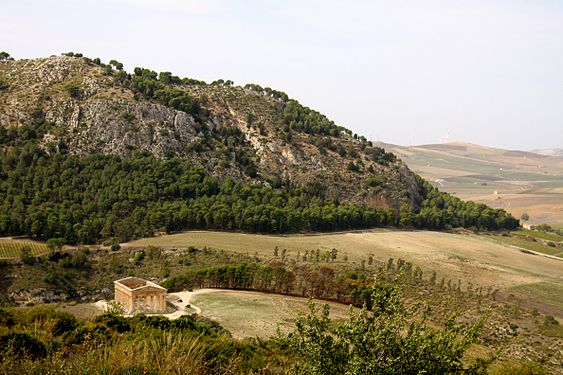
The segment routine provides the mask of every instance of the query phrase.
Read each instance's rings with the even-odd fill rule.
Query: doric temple
[[[136,277],[128,277],[114,281],[115,291],[115,301],[121,304],[126,310],[126,314],[133,314],[144,313],[151,314],[166,313],[166,303],[167,289],[164,288],[152,282]]]

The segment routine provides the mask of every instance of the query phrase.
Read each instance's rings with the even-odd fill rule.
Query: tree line
[[[63,238],[68,243],[92,243],[111,238],[123,241],[153,235],[155,231],[170,232],[189,229],[211,229],[271,233],[282,233],[302,231],[328,231],[393,226],[438,229],[461,226],[488,229],[514,228],[519,222],[504,211],[462,200],[440,192],[427,184],[420,210],[416,212],[387,210],[366,207],[358,204],[345,204],[323,196],[322,189],[310,189],[306,186],[283,184],[278,187],[246,183],[229,179],[221,181],[185,160],[174,158],[162,161],[150,155],[137,154],[128,158],[104,155],[77,156],[59,152],[49,155],[31,141],[22,146],[3,148],[0,160],[0,235],[27,235],[38,239]]]

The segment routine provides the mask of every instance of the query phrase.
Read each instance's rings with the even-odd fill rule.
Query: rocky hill
[[[252,84],[241,87],[223,79],[210,83],[138,67],[131,73],[124,72],[122,63],[112,60],[107,64],[74,53],[30,60],[2,59],[0,68],[0,235],[29,235],[39,238],[64,237],[67,242],[92,242],[113,236],[121,240],[150,235],[157,231],[172,231],[193,228],[282,232],[308,230],[336,230],[387,225],[438,229],[460,226],[492,229],[516,226],[518,222],[501,210],[493,210],[483,205],[469,204],[439,192],[414,173],[393,154],[331,121],[323,115],[300,104],[282,92]]]
[[[420,198],[420,187],[415,176],[404,164],[367,141],[336,125],[322,115],[301,106],[282,93],[252,85],[245,88],[222,82],[204,84],[200,81],[184,79],[139,69],[131,75],[81,57],[57,56],[48,58],[0,62],[0,78],[6,87],[0,91],[0,125],[6,128],[32,124],[34,116],[40,116],[53,125],[44,134],[41,143],[46,150],[60,145],[73,154],[99,153],[126,156],[136,152],[148,152],[162,159],[177,156],[190,160],[216,176],[227,176],[246,181],[272,181],[286,179],[299,184],[315,183],[325,189],[328,196],[337,197],[345,202],[359,202],[371,207],[398,208],[402,203],[414,208]],[[163,86],[154,91],[169,90],[188,94],[197,106],[197,110],[182,111],[143,91],[147,82]],[[294,108],[294,119],[289,109]]]

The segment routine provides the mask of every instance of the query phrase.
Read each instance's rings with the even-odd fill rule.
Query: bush
[[[119,333],[130,331],[131,329],[128,319],[125,318],[112,313],[106,313],[96,317],[93,321],[95,323],[99,326],[104,326]]]
[[[67,92],[71,97],[75,99],[79,99],[81,96],[81,89],[79,84],[75,83],[67,83],[64,87]]]
[[[57,312],[56,314],[55,323],[52,329],[52,333],[55,337],[63,334],[75,330],[79,326],[79,322],[72,314],[64,312]]]
[[[147,328],[153,328],[163,330],[169,329],[171,326],[171,322],[168,318],[161,316],[149,316],[139,315],[132,318],[132,323],[136,326]]]
[[[15,324],[15,321],[12,313],[5,309],[1,308],[0,309],[0,326],[11,327]]]
[[[336,325],[329,317],[329,306],[325,305],[321,312],[311,301],[309,314],[298,318],[296,325],[296,331],[289,336],[290,345],[303,359],[305,373],[326,374],[446,374],[483,373],[488,360],[479,361],[467,367],[468,363],[461,362],[464,355],[471,345],[478,340],[483,321],[467,326],[463,325],[450,318],[445,322],[443,330],[438,331],[426,324],[423,312],[414,304],[405,303],[400,284],[393,283],[383,280],[377,280],[373,286],[369,301],[373,308],[370,312],[366,306],[360,312],[350,311],[350,320]]]
[[[28,265],[32,265],[35,263],[36,259],[32,254],[32,250],[30,246],[26,245],[20,249],[20,259],[23,263]]]
[[[27,357],[36,359],[39,358],[43,358],[47,355],[47,351],[45,345],[34,337],[28,334],[22,333],[10,333],[0,337],[0,347],[9,352],[20,359]]]

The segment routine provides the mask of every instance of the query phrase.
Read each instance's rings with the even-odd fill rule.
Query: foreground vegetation
[[[430,311],[429,306],[407,301],[402,292],[402,284],[381,276],[371,286],[372,291],[368,298],[370,308],[366,307],[359,312],[351,312],[348,320],[335,325],[329,320],[327,306],[321,310],[312,303],[309,312],[298,319],[295,331],[288,336],[281,336],[267,340],[236,341],[217,324],[204,318],[185,316],[173,321],[160,317],[145,317],[123,318],[111,312],[99,316],[88,322],[79,321],[71,315],[45,307],[0,310],[0,373],[58,373],[180,374],[243,373],[350,374],[408,374],[426,372],[437,374],[468,374],[483,373],[494,358],[488,356],[477,358],[467,356],[468,351],[477,340],[484,321],[478,320],[468,324],[460,322],[450,313],[437,329],[435,323],[427,324]],[[536,373],[544,373],[536,365]]]
[[[113,298],[107,287],[117,278],[134,275],[157,281],[173,290],[206,287],[218,287],[270,292],[334,300],[367,308],[359,317],[356,312],[349,318],[357,332],[387,334],[372,337],[369,347],[381,348],[381,356],[391,355],[393,364],[413,370],[402,355],[386,352],[383,348],[405,346],[404,350],[423,367],[435,362],[439,369],[449,368],[456,373],[467,373],[470,366],[479,366],[480,360],[499,356],[490,371],[507,366],[525,366],[517,363],[523,357],[537,361],[552,371],[561,360],[557,344],[563,334],[556,318],[509,303],[498,301],[499,291],[449,279],[447,274],[424,272],[416,265],[401,259],[388,259],[384,264],[370,257],[363,262],[347,262],[339,251],[307,251],[297,255],[280,248],[270,250],[270,255],[234,253],[206,248],[192,248],[169,250],[150,247],[143,249],[54,251],[50,255],[36,258],[32,264],[8,264],[3,266],[3,275],[18,275],[2,281],[1,286],[11,283],[9,290],[16,291],[20,302],[25,298],[31,303],[92,300]],[[13,334],[26,333],[41,342],[40,357],[23,359],[21,353],[5,353],[2,365],[6,372],[56,372],[68,368],[69,373],[83,367],[91,373],[180,373],[197,367],[201,373],[262,373],[288,373],[320,373],[322,365],[310,355],[329,344],[333,354],[344,361],[338,369],[353,371],[347,366],[357,360],[346,348],[355,344],[347,321],[327,321],[318,308],[298,320],[300,328],[290,336],[271,340],[234,340],[219,327],[202,318],[185,324],[192,328],[186,329],[162,319],[147,322],[140,318],[127,320],[129,329],[122,332],[110,327],[108,332],[102,327],[109,318],[102,317],[78,323],[64,333],[54,335],[53,330],[60,313],[52,312],[56,318],[37,318],[46,314],[43,306],[36,308],[7,308],[8,316],[3,321],[15,321],[0,329],[6,344],[22,338]],[[451,364],[436,362],[430,349],[434,345],[446,350]],[[416,328],[417,345],[407,338],[397,337],[393,332],[403,333],[409,327]],[[248,318],[242,318],[233,334],[238,338],[254,335],[244,330]],[[462,350],[462,338],[477,331],[476,322],[481,328],[478,337],[466,339],[473,344]],[[397,313],[387,309],[398,303],[401,319],[377,318]],[[268,320],[286,319],[289,325],[297,314],[294,310],[293,317],[270,315]],[[88,333],[84,342],[71,339],[84,328]],[[253,305],[252,299],[240,299],[232,303]],[[192,326],[213,326],[212,333]],[[185,361],[187,367],[177,367],[176,357]],[[222,316],[211,311],[202,311],[202,316]],[[458,316],[449,326],[449,316]],[[3,290],[2,296],[14,295]],[[464,366],[459,371],[450,366]],[[450,329],[460,330],[456,336]],[[154,353],[161,353],[158,362]],[[461,357],[451,357],[456,351]],[[77,311],[66,307],[63,311]],[[135,360],[135,353],[142,355]]]

